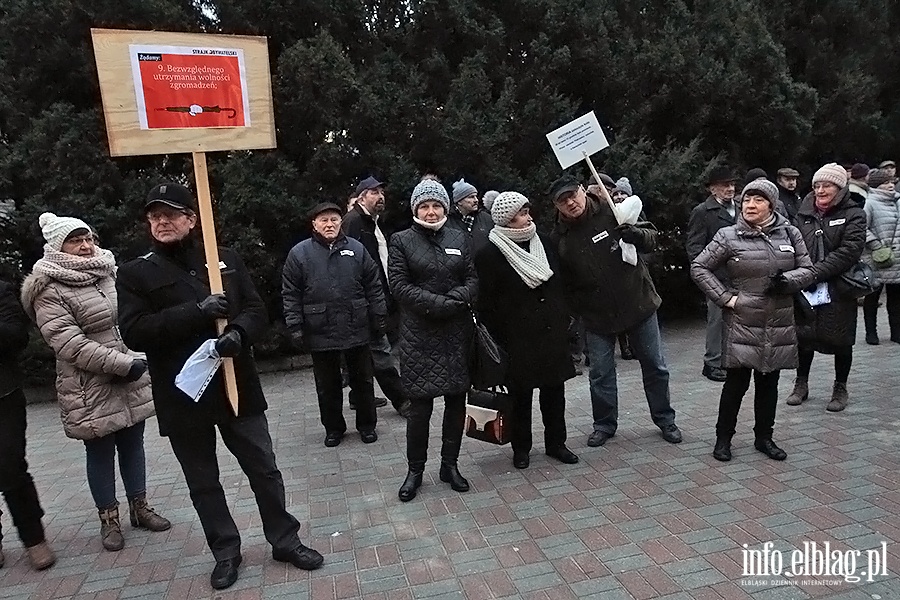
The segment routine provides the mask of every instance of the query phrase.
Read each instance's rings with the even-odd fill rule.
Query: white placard
[[[585,152],[588,156],[607,148],[609,144],[599,124],[594,111],[587,114],[566,124],[550,133],[546,136],[562,168],[565,169],[585,159]]]

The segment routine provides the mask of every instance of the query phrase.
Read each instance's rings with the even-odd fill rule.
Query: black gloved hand
[[[770,276],[766,285],[764,292],[768,295],[789,295],[792,293],[789,287],[789,282],[780,269],[777,273]]]
[[[387,331],[387,321],[385,315],[375,315],[371,318],[370,331],[373,339],[380,339]]]
[[[228,318],[229,303],[224,293],[218,294],[212,294],[197,304],[197,305],[203,316],[209,319],[213,319]]]
[[[643,241],[643,237],[642,233],[638,227],[631,224],[624,223],[616,226],[616,231],[619,232],[620,238],[623,241],[630,244],[638,244]]]
[[[234,357],[239,355],[243,348],[242,340],[240,332],[235,329],[231,329],[220,335],[215,344],[216,350],[221,357]]]
[[[301,331],[294,331],[296,332],[291,332],[290,336],[292,345],[296,350],[300,351],[304,350],[304,339],[303,335]]]
[[[147,362],[143,359],[134,359],[127,375],[122,378],[125,382],[134,382],[140,379],[147,370]]]

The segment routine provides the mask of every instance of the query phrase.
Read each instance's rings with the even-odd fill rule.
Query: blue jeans
[[[145,425],[143,421],[134,425],[99,438],[85,440],[87,476],[89,487],[98,510],[116,505],[115,457],[118,450],[119,468],[127,498],[132,500],[146,493],[146,475],[143,437]]]
[[[662,352],[660,332],[655,311],[650,317],[625,332],[632,346],[633,351],[641,366],[644,389],[653,422],[659,427],[675,423],[675,412],[670,406],[669,374]],[[618,405],[615,359],[616,334],[603,335],[586,331],[586,347],[590,361],[589,377],[594,430],[613,434],[617,431]]]

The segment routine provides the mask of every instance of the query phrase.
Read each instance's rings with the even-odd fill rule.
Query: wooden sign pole
[[[610,196],[608,191],[602,181],[591,160],[589,155],[585,152],[583,152],[584,159],[587,163],[592,174],[600,189],[601,196],[606,200],[618,222],[621,224],[618,211],[615,203]]]
[[[205,152],[192,153],[198,199],[200,219],[211,293],[216,294],[224,292],[218,250],[209,184],[206,156]],[[234,414],[238,416],[238,393],[235,368],[232,357],[224,357],[222,367],[224,372],[226,387],[226,394]],[[218,333],[222,334],[227,324],[226,319],[218,319],[216,322]]]

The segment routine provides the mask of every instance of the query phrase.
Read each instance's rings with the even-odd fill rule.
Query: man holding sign
[[[619,223],[611,205],[586,191],[574,177],[564,175],[551,185],[549,193],[560,217],[553,235],[558,242],[562,276],[571,309],[583,319],[586,332],[586,345],[590,363],[590,387],[593,417],[593,431],[586,442],[593,447],[604,445],[617,431],[618,404],[615,359],[616,336],[625,332],[633,346],[633,351],[641,365],[645,392],[653,421],[661,430],[663,438],[670,443],[681,443],[682,435],[675,423],[675,413],[670,404],[669,375],[663,355],[656,312],[661,302],[645,264],[639,253],[635,264],[625,261],[620,241],[634,245],[638,253],[652,252],[656,245],[657,232],[651,224],[642,221],[635,224]]]
[[[152,188],[144,210],[153,240],[153,251],[124,265],[118,272],[117,285],[121,334],[128,346],[147,355],[160,431],[169,441],[181,466],[211,551],[217,562],[211,577],[211,586],[221,590],[235,583],[241,560],[241,537],[228,509],[221,483],[216,453],[216,426],[225,444],[248,477],[258,505],[266,539],[273,546],[273,559],[304,569],[317,569],[324,561],[319,553],[302,545],[298,536],[299,522],[286,509],[283,478],[276,465],[272,442],[264,412],[267,407],[250,348],[268,324],[263,304],[239,255],[226,248],[220,248],[219,268],[224,284],[224,294],[211,294],[204,249],[192,236],[197,223],[197,204],[191,192],[177,183],[165,183]],[[175,379],[187,359],[208,339],[216,339],[215,347],[219,355],[233,358],[239,398],[236,417],[227,399],[221,369],[196,402],[175,386]],[[216,332],[216,319],[229,320],[221,336]]]

